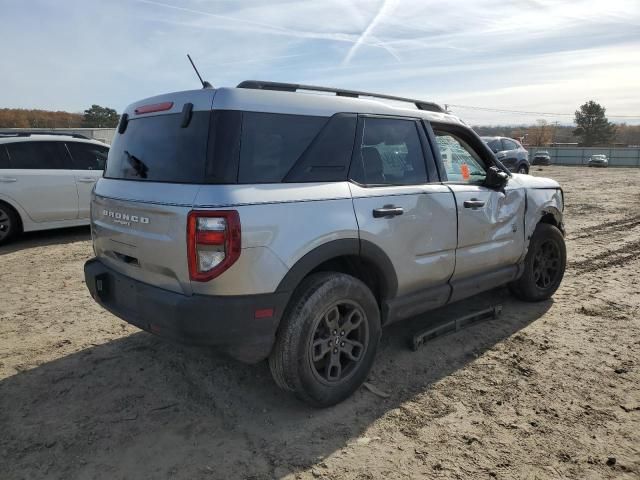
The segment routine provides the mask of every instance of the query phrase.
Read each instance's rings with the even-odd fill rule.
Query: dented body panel
[[[361,279],[377,298],[383,324],[406,318],[510,282],[521,275],[530,240],[540,221],[562,227],[563,197],[560,185],[553,180],[509,173],[474,132],[456,117],[443,112],[393,107],[377,100],[241,88],[169,93],[128,106],[113,144],[121,142],[120,155],[112,148],[107,166],[123,165],[122,174],[99,179],[93,192],[91,220],[95,258],[85,268],[87,286],[98,303],[136,326],[170,338],[222,347],[238,359],[263,360],[271,351],[281,317],[294,293],[313,271],[341,272]],[[284,115],[318,126],[293,154],[280,175],[270,176],[280,168],[280,155],[293,148],[279,129],[270,130]],[[199,246],[206,261],[212,251],[234,259],[218,274],[203,278],[192,273],[199,268]],[[367,120],[371,132],[393,132],[385,142],[365,144],[364,125],[357,117],[385,117],[388,122],[403,122],[402,127],[375,127],[376,122]],[[339,130],[321,134],[334,116],[354,119],[343,143],[336,140]],[[444,157],[434,131],[465,139]],[[224,235],[214,229],[200,236],[191,220],[218,218]],[[257,118],[255,114],[272,114],[271,120],[255,131],[241,128],[245,118]],[[469,158],[476,159],[485,176],[469,178]],[[240,173],[244,163],[265,176],[243,180]],[[468,173],[448,176],[454,158]],[[155,147],[181,134],[189,141]],[[372,176],[352,174],[356,166]],[[186,167],[194,174],[178,181]],[[464,144],[476,155],[461,155]],[[286,134],[296,129],[281,127]]]
[[[564,234],[563,212],[564,210],[564,197],[562,189],[558,182],[548,178],[538,177],[534,177],[527,175],[514,174],[509,183],[515,186],[520,186],[526,190],[527,206],[524,218],[525,242],[522,258],[526,255],[530,239],[536,227],[545,216],[552,216],[555,222]]]

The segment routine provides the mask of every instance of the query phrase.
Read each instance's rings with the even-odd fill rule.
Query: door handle
[[[396,216],[402,215],[404,212],[403,208],[392,205],[385,205],[384,207],[375,209],[373,211],[373,218],[388,218]]]
[[[92,183],[96,181],[97,179],[90,177],[82,177],[78,179],[79,182],[86,183]]]
[[[0,177],[0,182],[5,183],[10,183],[17,182],[17,178],[7,177]]]
[[[464,201],[463,204],[465,208],[469,208],[476,209],[484,206],[485,202],[484,201],[473,198],[472,199]]]

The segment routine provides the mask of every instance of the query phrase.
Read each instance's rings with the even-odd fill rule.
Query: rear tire
[[[522,300],[534,302],[549,299],[555,292],[561,283],[566,267],[566,249],[563,235],[556,226],[539,222],[531,238],[528,251],[524,263],[524,271],[521,277],[509,285],[510,292]]]
[[[522,174],[528,174],[529,171],[526,165],[520,165],[518,168],[517,173]]]
[[[6,204],[0,202],[0,245],[4,245],[10,241],[19,233],[20,227],[19,217],[13,208]]]
[[[364,283],[351,276],[334,272],[322,272],[308,276],[296,290],[283,319],[269,363],[275,382],[285,390],[294,392],[298,398],[316,407],[327,407],[338,403],[353,394],[365,380],[374,360],[381,333],[379,308],[374,295]]]

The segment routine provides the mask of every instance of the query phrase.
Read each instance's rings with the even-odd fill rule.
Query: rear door
[[[358,224],[361,240],[371,242],[383,250],[390,258],[398,277],[398,296],[442,286],[442,295],[434,301],[438,303],[446,302],[449,292],[447,282],[454,270],[456,237],[456,218],[454,198],[448,188],[438,183],[431,184],[425,165],[425,154],[429,155],[428,160],[432,162],[430,150],[425,148],[426,139],[420,125],[415,120],[372,116],[360,116],[350,174],[353,204]],[[438,182],[435,172],[429,169],[433,181]]]
[[[72,159],[73,174],[77,185],[78,195],[78,218],[84,219],[89,217],[91,194],[93,188],[98,179],[102,177],[108,153],[108,147],[94,143],[84,142],[65,142]]]
[[[486,150],[481,148],[481,141],[465,128],[443,124],[434,125],[435,140],[442,158],[447,178],[445,182],[455,196],[458,214],[458,235],[455,272],[451,280],[454,300],[468,285],[467,279],[477,278],[478,291],[482,290],[494,273],[502,271],[506,276],[518,262],[524,250],[524,233],[523,224],[525,205],[525,189],[508,187],[502,192],[483,186],[487,169],[490,165]]]
[[[26,212],[33,221],[43,223],[76,219],[78,214],[78,193],[68,154],[63,142],[57,141],[47,141],[31,140],[9,143],[5,144],[9,158],[9,169],[4,170],[0,176],[0,183],[3,193],[15,200]]]
[[[142,101],[129,107],[109,151],[104,177],[97,181],[91,212],[91,220],[95,251],[98,258],[113,269],[139,281],[172,291],[191,294],[187,249],[187,218],[201,185],[206,182],[207,150],[213,89],[172,94]]]

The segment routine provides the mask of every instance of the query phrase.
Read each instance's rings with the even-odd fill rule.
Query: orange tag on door
[[[467,164],[461,164],[460,168],[461,174],[464,180],[468,180],[470,177],[470,172],[469,168]]]

